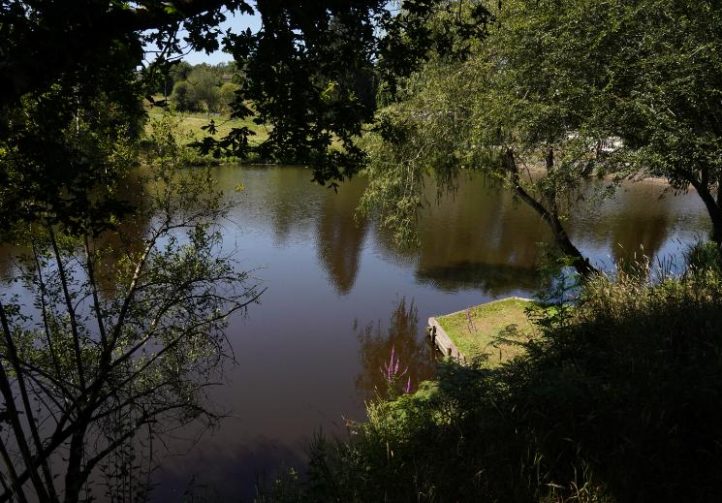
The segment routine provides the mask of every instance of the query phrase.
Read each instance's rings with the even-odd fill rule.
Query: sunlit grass
[[[249,141],[251,145],[257,145],[268,138],[269,127],[255,124],[251,118],[241,119],[232,119],[227,116],[219,114],[193,113],[174,113],[174,116],[179,120],[178,135],[180,140],[191,142],[200,140],[209,135],[208,131],[201,129],[213,121],[217,130],[216,134],[212,136],[219,139],[227,135],[232,129],[246,127],[257,134],[250,137]],[[162,114],[170,112],[158,107],[148,109],[149,120],[148,124],[154,119],[159,118]]]
[[[504,343],[500,339],[513,338],[520,341],[526,340],[533,335],[532,325],[524,311],[534,303],[530,300],[518,298],[508,298],[475,306],[449,315],[437,317],[439,323],[463,355],[469,360],[486,354],[489,365],[495,365],[508,360],[522,353],[523,349],[519,345],[511,343]]]

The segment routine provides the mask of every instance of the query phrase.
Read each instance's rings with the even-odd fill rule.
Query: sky
[[[227,14],[228,18],[225,22],[220,25],[221,31],[224,32],[229,28],[236,32],[250,28],[253,32],[257,32],[260,28],[261,21],[258,15],[252,15],[235,13]],[[213,65],[231,61],[232,57],[220,50],[210,54],[194,51],[184,57],[184,60],[192,64],[196,64],[205,63]]]
[[[249,28],[254,32],[260,31],[261,23],[260,15],[256,14],[251,15],[236,13],[227,13],[228,19],[219,26],[224,33],[229,28],[236,32]],[[194,65],[196,64],[205,63],[213,65],[232,61],[232,56],[220,50],[210,54],[202,52],[194,51],[185,56],[184,60]],[[393,10],[394,2],[390,1],[387,4],[387,9]]]

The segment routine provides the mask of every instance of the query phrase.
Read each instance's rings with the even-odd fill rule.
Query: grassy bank
[[[185,164],[194,166],[201,165],[214,165],[222,163],[258,162],[253,153],[248,157],[243,159],[226,155],[216,159],[212,154],[202,155],[195,147],[189,147],[192,143],[200,141],[209,136],[219,140],[227,136],[232,129],[246,127],[256,134],[249,137],[249,145],[257,146],[268,138],[268,127],[255,124],[251,119],[232,119],[226,116],[201,113],[174,113],[162,108],[155,107],[147,109],[148,119],[145,125],[146,137],[152,136],[154,128],[168,129],[174,138],[177,145],[182,151],[182,156]],[[215,134],[211,135],[204,127],[208,126],[212,120],[216,129]]]
[[[435,318],[462,354],[469,359],[487,356],[490,364],[497,365],[521,354],[523,348],[516,344],[503,341],[511,338],[524,341],[528,340],[532,334],[532,326],[527,318],[525,310],[533,304],[531,300],[512,297],[478,305],[455,313]]]
[[[249,145],[253,147],[259,145],[268,139],[271,127],[266,125],[259,125],[253,122],[252,118],[238,119],[231,118],[225,115],[217,114],[177,112],[170,112],[165,109],[157,107],[149,107],[147,111],[148,117],[146,124],[146,133],[150,133],[153,122],[158,120],[169,114],[177,124],[174,128],[176,140],[180,145],[187,145],[209,136],[219,140],[227,136],[232,129],[247,128],[254,133],[249,139]],[[343,147],[338,138],[334,137],[329,147],[329,151],[342,151]],[[212,136],[204,128],[213,120],[217,132]],[[268,160],[255,158],[253,154],[244,162],[265,162]],[[209,157],[206,161],[213,163],[220,162]],[[235,158],[228,158],[232,162],[239,162],[242,160]],[[202,157],[198,156],[197,162],[203,164]]]
[[[216,138],[221,138],[227,135],[232,129],[246,127],[257,134],[249,139],[250,143],[256,145],[265,140],[268,136],[268,128],[254,123],[251,118],[241,119],[233,119],[227,116],[217,114],[195,113],[177,113],[173,115],[179,120],[179,136],[190,141],[197,141],[208,135],[207,131],[201,129],[213,120],[217,129]],[[156,107],[148,110],[150,120],[156,119],[168,112],[160,108]]]

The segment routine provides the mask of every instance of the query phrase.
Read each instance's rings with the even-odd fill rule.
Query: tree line
[[[233,103],[242,86],[243,76],[236,68],[235,63],[223,63],[215,65],[202,64],[192,65],[180,59],[167,67],[162,74],[158,73],[153,75],[154,79],[150,81],[148,90],[154,103],[160,102],[169,106],[173,110],[179,112],[204,112],[208,113],[230,115]]]

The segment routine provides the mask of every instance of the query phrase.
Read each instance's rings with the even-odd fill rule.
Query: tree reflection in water
[[[324,198],[317,224],[317,252],[320,263],[327,272],[331,283],[340,295],[347,295],[352,289],[358,273],[361,250],[368,228],[368,222],[366,218],[354,218],[366,185],[365,183],[345,183],[340,186],[338,193],[327,191]]]
[[[382,326],[381,322],[371,323],[363,327],[355,326],[360,344],[360,352],[362,371],[356,380],[356,386],[366,400],[388,397],[388,388],[383,369],[388,362],[393,348],[400,363],[401,369],[408,368],[404,378],[410,377],[413,391],[418,387],[419,382],[431,378],[435,372],[434,356],[430,346],[420,334],[417,308],[412,300],[407,306],[406,298],[401,298],[393,310],[386,331]]]

